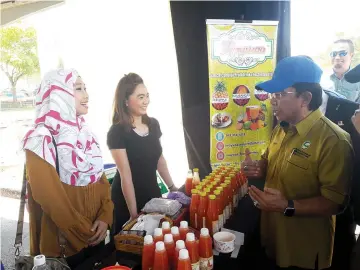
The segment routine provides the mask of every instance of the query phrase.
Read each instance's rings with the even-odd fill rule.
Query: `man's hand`
[[[98,220],[97,219],[94,223],[92,228],[91,231],[95,232],[95,235],[88,240],[90,246],[95,246],[97,245],[105,239],[107,234],[108,224],[102,221]]]
[[[358,111],[357,109],[351,119],[354,126],[359,134],[360,134],[360,109],[358,109]]]
[[[262,166],[261,161],[256,161],[258,160],[253,161],[250,156],[250,150],[247,148],[245,151],[245,159],[241,164],[241,166],[243,170],[245,175],[249,178],[259,178],[263,177],[264,173]]]
[[[249,187],[249,194],[253,201],[255,206],[264,211],[275,212],[279,212],[283,213],[288,204],[288,202],[279,190],[270,188],[264,188],[264,192],[260,190],[254,186],[250,186],[252,187]]]

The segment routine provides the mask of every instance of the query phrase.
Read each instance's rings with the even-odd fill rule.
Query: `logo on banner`
[[[273,58],[274,42],[265,35],[258,32],[254,29],[248,28],[235,28],[217,38],[212,39],[212,58],[235,69],[250,69],[264,62],[268,59]]]

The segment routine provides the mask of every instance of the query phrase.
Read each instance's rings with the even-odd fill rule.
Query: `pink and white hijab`
[[[68,70],[61,69],[48,72],[45,76],[36,95],[36,116],[35,125],[31,130],[27,132],[23,141],[23,148],[33,152],[56,168],[56,153],[53,142],[52,135],[54,139],[57,147],[60,179],[65,184],[76,186],[85,186],[97,182],[101,177],[103,173],[103,163],[101,151],[96,138],[81,116],[77,116],[75,106],[74,89],[74,85],[79,75],[75,70]]]

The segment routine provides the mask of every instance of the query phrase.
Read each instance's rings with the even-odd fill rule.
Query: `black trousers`
[[[88,258],[89,259],[99,253],[103,250],[105,246],[105,242],[104,241],[97,245],[97,246],[85,248],[76,254],[72,256],[66,258],[66,260],[70,268],[74,270],[82,270],[81,268],[81,264],[85,262]]]

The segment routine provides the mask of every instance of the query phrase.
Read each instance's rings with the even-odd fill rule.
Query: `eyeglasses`
[[[331,57],[334,58],[338,55],[341,57],[345,57],[348,53],[346,50],[343,50],[339,51],[332,51],[330,54]]]
[[[281,99],[283,97],[289,95],[287,94],[292,94],[296,93],[295,91],[291,91],[287,92],[283,91],[284,92],[270,93],[269,94],[269,98],[272,99]]]

